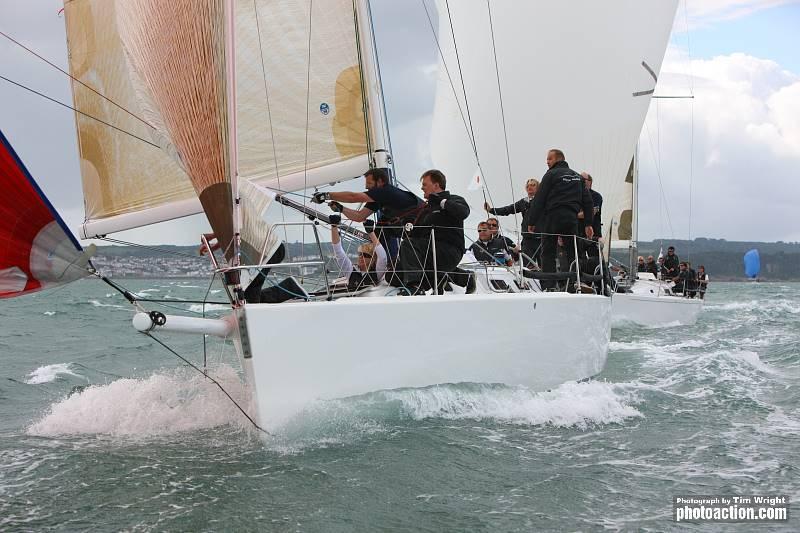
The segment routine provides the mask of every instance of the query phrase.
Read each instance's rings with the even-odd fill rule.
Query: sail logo
[[[328,103],[324,102],[320,104],[319,108],[322,115],[328,115],[330,112],[330,107]]]

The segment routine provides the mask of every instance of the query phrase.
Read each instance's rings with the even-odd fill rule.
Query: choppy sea
[[[607,367],[595,381],[567,384],[545,393],[493,386],[454,386],[376,393],[361,398],[321,403],[263,441],[228,399],[211,383],[130,326],[131,306],[103,283],[86,280],[56,291],[0,302],[0,531],[416,531],[753,530],[753,524],[676,524],[672,519],[672,495],[781,494],[800,502],[800,283],[713,284],[697,326],[654,329],[631,326],[614,330]],[[191,337],[172,336],[164,340],[194,363],[202,364],[204,353],[211,372],[238,401],[246,398],[232,347]],[[181,302],[204,298],[206,281],[126,281],[128,288],[196,313],[202,306]],[[770,530],[798,531],[795,502],[788,523],[769,525]],[[212,287],[209,299],[223,301],[219,287]]]

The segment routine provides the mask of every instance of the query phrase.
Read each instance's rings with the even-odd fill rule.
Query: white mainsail
[[[439,1],[439,42],[443,50],[434,112],[431,150],[434,164],[448,174],[448,188],[465,196],[472,205],[483,204],[482,193],[467,190],[476,165],[480,164],[492,205],[507,205],[524,195],[524,182],[530,178],[540,178],[546,170],[545,158],[548,148],[563,149],[571,169],[590,172],[594,179],[594,188],[604,196],[603,220],[607,227],[612,217],[619,220],[617,203],[630,194],[625,178],[647,110],[656,75],[661,66],[678,0],[617,0],[606,2],[583,0],[556,2],[461,0],[457,2]],[[473,209],[474,220],[486,213]],[[478,158],[473,153],[472,131]]]
[[[330,0],[324,3],[307,0],[236,0],[235,4],[236,98],[236,120],[238,175],[281,191],[292,191],[359,176],[369,167],[368,141],[354,6],[351,0]],[[159,83],[154,79],[148,84],[141,71],[146,62],[135,68],[130,47],[121,40],[130,33],[124,26],[132,23],[125,14],[131,5],[123,0],[74,0],[65,5],[71,74],[103,96],[76,82],[72,83],[76,108],[158,146],[152,145],[76,113],[86,209],[85,238],[203,212],[186,170],[196,163],[177,150],[173,131],[164,131],[166,110],[152,96]],[[177,2],[170,5],[173,10],[222,12],[225,0],[202,2]],[[171,72],[163,72],[163,84],[170,83]],[[206,155],[225,158],[222,153]]]
[[[369,167],[366,127],[353,4],[351,0],[332,0],[325,2],[286,0],[237,1],[236,40],[236,75],[239,172],[241,176],[278,190],[292,191],[360,175]]]

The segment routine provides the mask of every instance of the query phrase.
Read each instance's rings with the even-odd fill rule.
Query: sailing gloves
[[[329,215],[328,219],[330,224],[333,226],[339,225],[341,222],[341,215],[337,214],[331,214],[333,215]]]
[[[344,207],[341,203],[334,201],[332,201],[328,203],[329,208],[333,211],[337,213],[341,213],[343,211]]]
[[[330,194],[325,192],[317,192],[313,194],[311,198],[311,202],[318,204],[321,204],[329,200],[330,200]]]
[[[375,223],[372,219],[367,219],[363,222],[364,230],[368,234],[373,232],[375,227]]]

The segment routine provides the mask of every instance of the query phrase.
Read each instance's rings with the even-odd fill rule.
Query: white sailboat
[[[612,196],[604,201],[604,211],[611,215],[612,222],[603,233],[612,250],[628,251],[628,276],[620,281],[618,291],[612,296],[612,324],[617,326],[628,324],[656,327],[695,325],[703,306],[704,299],[698,298],[688,298],[673,292],[674,282],[659,279],[651,273],[637,272],[638,209],[637,192],[639,176],[637,160],[634,156],[624,182],[626,185],[619,196]]]
[[[465,382],[500,383],[546,390],[566,381],[588,379],[604,369],[610,335],[611,299],[601,294],[542,293],[508,269],[479,267],[480,292],[397,298],[389,287],[375,287],[356,297],[334,295],[327,286],[310,297],[279,304],[247,304],[240,294],[246,270],[261,266],[288,235],[319,238],[317,226],[273,201],[290,193],[358,177],[369,168],[391,165],[369,0],[193,0],[179,3],[150,0],[71,0],[65,10],[76,116],[86,212],[80,236],[89,238],[204,212],[222,246],[224,257],[216,270],[225,282],[232,312],[220,320],[149,314],[138,305],[133,325],[142,332],[180,331],[232,338],[252,392],[255,417],[261,427],[275,427],[315,400],[351,396],[377,390]],[[647,109],[650,94],[636,95],[661,63],[677,2],[626,0],[600,4],[593,2],[466,2],[440,3],[441,70],[460,70],[461,95],[451,82],[441,86],[435,111],[432,153],[450,179],[450,190],[476,200],[466,189],[477,161],[498,204],[521,192],[526,179],[545,170],[538,162],[549,147],[562,147],[575,168],[592,168],[597,175],[619,176],[630,157]],[[273,270],[304,268],[326,274],[322,257],[275,264]],[[470,128],[451,111],[472,102]],[[279,207],[283,218],[265,219],[264,214]],[[461,158],[464,138],[474,157]]]

